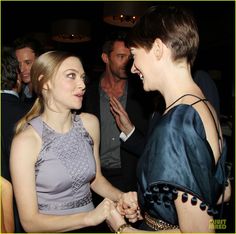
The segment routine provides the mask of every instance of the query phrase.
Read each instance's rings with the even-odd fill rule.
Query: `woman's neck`
[[[71,111],[63,113],[54,112],[50,110],[45,110],[43,114],[41,115],[44,122],[57,132],[61,133],[65,133],[69,131],[71,129],[72,125],[72,115]]]
[[[169,68],[163,83],[162,90],[161,92],[165,100],[166,104],[167,107],[171,105],[174,102],[180,97],[183,95],[188,94],[193,94],[202,96],[202,93],[198,87],[194,82],[192,78],[191,73],[189,66],[186,65],[184,66],[180,64],[176,65]],[[179,101],[175,103],[175,105],[179,104],[183,102],[183,99],[180,99]]]

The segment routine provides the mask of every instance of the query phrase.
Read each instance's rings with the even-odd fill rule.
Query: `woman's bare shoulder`
[[[14,136],[12,144],[13,147],[20,148],[28,147],[30,148],[35,147],[41,143],[41,139],[40,137],[32,126],[29,125],[21,132]]]
[[[97,117],[95,115],[87,113],[81,113],[80,115],[83,125],[93,139],[94,140],[98,138],[99,133],[100,129],[99,125],[99,121]]]
[[[99,126],[99,121],[97,117],[95,115],[88,113],[83,112],[83,113],[80,114],[80,117],[84,125],[85,126],[92,127]]]

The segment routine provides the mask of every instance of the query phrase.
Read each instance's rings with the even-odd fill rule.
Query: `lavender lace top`
[[[71,130],[65,134],[57,133],[44,122],[40,116],[35,118],[28,123],[35,129],[42,139],[42,146],[35,165],[36,181],[36,188],[39,212],[45,214],[63,215],[89,211],[94,208],[90,188],[90,182],[95,176],[95,160],[93,154],[93,141],[83,126],[80,116],[76,115],[73,121],[73,126]]]

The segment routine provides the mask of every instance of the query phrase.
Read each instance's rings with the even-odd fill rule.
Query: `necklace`
[[[177,99],[166,108],[165,111],[166,113],[166,110],[170,108],[171,107],[181,99],[184,97],[189,95],[190,96],[194,96],[196,95],[189,94],[185,94],[183,95]]]

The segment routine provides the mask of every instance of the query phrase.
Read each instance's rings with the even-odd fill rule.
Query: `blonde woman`
[[[85,87],[85,73],[79,58],[68,53],[52,51],[40,56],[34,63],[31,69],[31,75],[33,87],[38,97],[30,112],[18,123],[11,149],[10,166],[13,185],[18,209],[22,225],[27,232],[63,232],[80,229],[84,232],[86,227],[98,225],[106,219],[113,201],[117,201],[123,196],[122,192],[112,186],[101,174],[99,158],[99,124],[97,118],[90,114],[82,113],[78,115],[73,114],[72,110],[77,110],[81,108]],[[94,209],[90,188],[102,196],[106,198]]]

